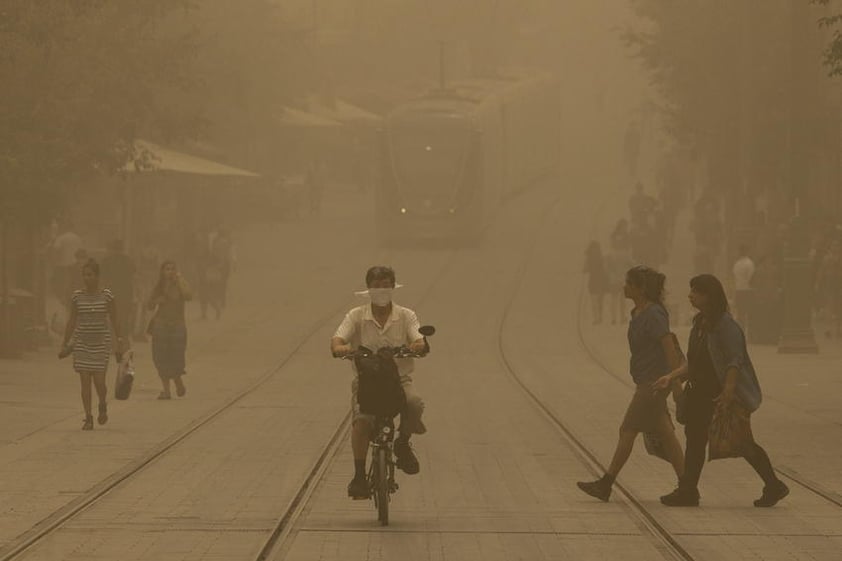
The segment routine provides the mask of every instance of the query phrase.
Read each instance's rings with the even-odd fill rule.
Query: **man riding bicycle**
[[[367,295],[370,299],[370,304],[357,307],[349,311],[331,339],[331,351],[334,356],[348,356],[362,346],[376,353],[380,348],[408,346],[411,352],[423,354],[427,348],[423,337],[419,331],[420,326],[415,311],[392,303],[392,294],[396,286],[395,272],[390,268],[383,266],[370,267],[366,274]],[[400,381],[406,397],[406,404],[401,413],[399,432],[394,444],[397,467],[408,474],[417,474],[420,468],[418,461],[409,443],[411,434],[422,434],[427,431],[421,419],[424,408],[423,400],[414,392],[411,375],[415,366],[412,358],[396,358]],[[366,463],[374,416],[361,413],[357,398],[359,376],[355,368],[355,376],[351,386],[353,417],[351,440],[354,459],[355,475],[348,487],[348,495],[356,500],[370,497],[366,478]]]

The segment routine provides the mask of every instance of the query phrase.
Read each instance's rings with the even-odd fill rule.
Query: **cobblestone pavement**
[[[327,340],[369,263],[380,260],[393,263],[403,284],[397,300],[417,309],[422,320],[438,327],[431,355],[417,364],[416,387],[425,400],[428,434],[413,439],[422,467],[417,477],[399,473],[389,527],[380,527],[370,501],[348,501],[344,490],[353,470],[349,446],[342,442],[273,558],[298,560],[335,559],[523,559],[669,559],[660,540],[652,536],[631,503],[617,490],[606,505],[581,494],[574,482],[594,476],[581,450],[569,442],[571,434],[604,465],[608,461],[630,392],[625,379],[627,352],[623,327],[582,325],[581,254],[597,210],[580,201],[560,201],[550,191],[537,191],[511,202],[481,248],[374,250],[369,231],[342,200],[321,220],[254,229],[239,235],[247,242],[231,314],[220,323],[192,324],[188,398],[161,403],[153,399],[158,390],[149,365],[141,360],[139,385],[129,402],[112,402],[112,421],[90,433],[79,432],[78,399],[70,367],[46,355],[0,366],[3,395],[15,403],[2,409],[0,431],[0,546],[145,456],[271,372],[259,389],[243,397],[25,553],[22,559],[153,559],[158,560],[253,559],[347,412],[349,368],[326,355]],[[750,506],[761,490],[755,474],[739,460],[708,463],[702,481],[703,504],[699,509],[666,510],[656,499],[675,485],[669,465],[646,455],[639,445],[619,480],[695,560],[839,560],[842,521],[838,506],[791,481],[792,495],[774,509],[759,510]],[[829,352],[810,357],[779,356],[772,349],[752,348],[767,398],[754,420],[755,431],[777,467],[797,473],[835,495],[840,493],[838,382],[839,353]],[[566,435],[539,410],[511,376],[513,371],[570,433]]]

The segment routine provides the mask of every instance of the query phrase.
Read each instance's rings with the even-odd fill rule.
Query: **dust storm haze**
[[[0,559],[602,559],[782,559],[835,559],[839,537],[842,340],[842,100],[839,95],[842,3],[836,0],[569,0],[224,0],[0,1]],[[700,467],[722,450],[717,427],[739,417],[750,432],[723,455],[747,459]]]

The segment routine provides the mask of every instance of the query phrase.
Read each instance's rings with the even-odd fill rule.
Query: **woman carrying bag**
[[[728,303],[721,283],[714,275],[702,274],[691,279],[689,301],[699,311],[694,318],[688,346],[687,364],[664,376],[655,383],[654,388],[666,388],[676,379],[687,378],[688,382],[685,394],[686,438],[685,471],[676,490],[660,499],[665,506],[699,506],[698,482],[705,459],[705,448],[710,443],[710,459],[726,457],[744,457],[765,483],[761,497],[753,502],[756,507],[771,507],[789,494],[789,488],[777,478],[766,451],[754,441],[750,426],[750,414],[759,407],[762,396],[754,368],[748,355],[743,331],[728,311]]]
[[[93,430],[92,401],[92,383],[99,399],[97,421],[101,426],[108,421],[105,378],[112,348],[112,330],[117,343],[118,362],[124,343],[116,317],[116,310],[113,295],[109,289],[100,287],[100,269],[98,263],[91,259],[83,265],[81,273],[84,288],[74,292],[70,302],[70,316],[67,323],[61,350],[58,356],[62,358],[72,354],[74,370],[79,374],[81,386],[81,394],[85,415],[82,430]]]

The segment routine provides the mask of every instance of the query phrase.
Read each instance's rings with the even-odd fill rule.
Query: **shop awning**
[[[326,116],[313,113],[290,107],[283,107],[276,118],[282,126],[302,128],[328,128],[341,127],[342,123]]]
[[[338,98],[331,103],[324,103],[314,97],[308,100],[308,108],[311,113],[342,123],[349,124],[376,125],[380,123],[382,119],[377,115]]]

